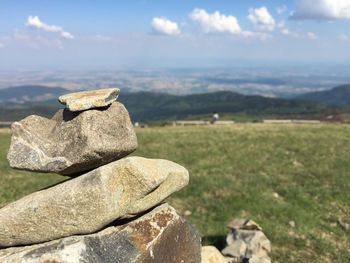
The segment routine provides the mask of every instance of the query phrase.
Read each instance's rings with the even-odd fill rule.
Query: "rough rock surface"
[[[228,262],[259,262],[263,263],[267,262],[271,262],[270,257],[269,259],[268,254],[271,250],[271,244],[270,242],[262,231],[262,228],[258,224],[251,220],[238,219],[231,221],[228,225],[230,231],[226,238],[227,246],[222,250],[222,254],[228,258],[233,260]]]
[[[246,253],[247,247],[246,243],[242,240],[237,239],[239,240],[234,241],[227,246],[227,247],[222,250],[222,254],[226,256],[228,256],[239,259],[244,258]]]
[[[188,184],[189,178],[188,171],[183,167],[170,161],[155,159],[148,159],[140,157],[128,157],[103,166],[88,173],[47,189],[33,193],[0,209],[0,247],[6,247],[43,242],[77,234],[89,234],[98,231],[115,220],[132,217],[157,205],[174,192],[179,190]]]
[[[67,106],[70,111],[81,111],[96,108],[104,107],[109,105],[117,99],[120,90],[116,88],[109,88],[107,89],[103,89],[88,91],[79,92],[66,94],[59,97],[59,101],[63,104]]]
[[[7,157],[11,167],[19,169],[42,172],[52,172],[64,175],[74,175],[88,171],[100,166],[119,159],[134,151],[137,147],[137,139],[127,111],[123,105],[115,101],[113,104],[106,108],[102,109],[85,111],[80,113],[73,113],[66,109],[58,111],[52,119],[49,119],[33,115],[12,124],[12,136],[11,145]]]
[[[212,246],[203,246],[201,250],[201,263],[227,263],[226,259],[222,256],[222,254],[218,251],[216,247]]]
[[[262,230],[262,229],[257,223],[252,220],[240,219],[235,219],[231,221],[226,226],[230,229],[234,229],[251,230]]]
[[[81,236],[74,236],[41,244],[31,246],[11,248],[0,250],[0,262],[5,263],[40,263],[44,262],[67,263],[130,263],[139,262],[146,263],[150,262],[159,263],[200,263],[200,237],[189,224],[180,217],[173,208],[164,203],[150,212],[131,222],[122,225],[109,227],[96,234]]]

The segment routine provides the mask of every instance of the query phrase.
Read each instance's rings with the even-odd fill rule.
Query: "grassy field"
[[[338,218],[350,224],[350,125],[277,125],[255,124],[238,124],[230,127],[179,127],[138,129],[139,148],[135,154],[146,157],[170,159],[183,165],[190,171],[191,179],[189,186],[170,198],[169,202],[182,213],[187,210],[193,212],[188,218],[202,234],[204,244],[222,245],[222,238],[226,233],[226,223],[232,218],[250,218],[259,223],[272,243],[273,251],[271,255],[273,262],[350,262],[350,231],[342,229],[337,223]],[[9,132],[0,132],[0,207],[24,195],[64,179],[56,175],[39,174],[17,171],[10,169],[5,159],[10,139]],[[295,227],[289,226],[289,221],[295,221]]]

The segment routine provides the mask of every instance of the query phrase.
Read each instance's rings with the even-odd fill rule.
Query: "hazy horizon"
[[[0,89],[17,86],[40,85],[52,87],[62,87],[71,90],[96,89],[106,87],[118,87],[124,92],[135,92],[142,91],[163,92],[171,94],[189,94],[222,91],[232,91],[248,95],[262,95],[268,97],[292,97],[299,94],[329,89],[341,85],[350,83],[350,74],[349,67],[337,66],[319,66],[286,66],[282,67],[272,66],[253,67],[249,66],[197,68],[148,68],[84,70],[40,70],[0,71]]]

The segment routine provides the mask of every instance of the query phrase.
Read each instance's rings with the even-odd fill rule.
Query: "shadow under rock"
[[[63,111],[63,120],[66,122],[73,120],[75,118],[83,112],[87,110],[73,112],[66,108],[64,108]],[[106,106],[97,108],[87,109],[90,110],[106,111],[110,106],[111,105],[109,105]]]
[[[205,245],[210,245],[215,247],[220,251],[226,247],[226,238],[225,236],[215,235],[213,236],[206,236],[202,237],[202,244]]]

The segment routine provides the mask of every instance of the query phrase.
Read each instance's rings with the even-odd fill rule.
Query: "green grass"
[[[134,155],[172,160],[188,168],[191,177],[189,186],[172,196],[168,201],[181,213],[188,210],[193,213],[187,218],[202,234],[204,244],[220,245],[223,237],[226,233],[226,223],[232,218],[251,218],[260,224],[271,241],[273,250],[271,256],[274,262],[350,262],[350,231],[344,231],[336,222],[339,217],[350,224],[350,125],[277,125],[255,124],[239,124],[229,127],[179,127],[138,129],[139,148]],[[0,134],[0,206],[29,193],[57,182],[66,178],[47,174],[36,174],[12,170],[8,167],[5,157],[9,144],[10,138],[9,134]],[[294,220],[297,226],[293,229],[287,222]],[[279,198],[274,197],[274,193],[278,193]]]

